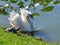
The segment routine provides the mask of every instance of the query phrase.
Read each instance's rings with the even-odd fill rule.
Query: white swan
[[[21,30],[26,31],[33,31],[34,27],[33,29],[33,22],[31,17],[30,16],[32,13],[23,8],[21,9],[20,7],[20,12],[21,14],[20,15],[14,11],[13,10],[10,14],[10,18],[8,18],[9,21],[12,26],[12,27],[17,28],[15,29],[21,28]],[[29,16],[29,14],[30,14],[30,15]]]

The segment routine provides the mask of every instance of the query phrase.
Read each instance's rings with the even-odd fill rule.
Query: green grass
[[[42,41],[38,40],[33,37],[22,34],[21,33],[19,37],[17,34],[14,34],[10,32],[4,32],[4,29],[0,27],[0,45],[58,45],[55,43],[53,44]]]

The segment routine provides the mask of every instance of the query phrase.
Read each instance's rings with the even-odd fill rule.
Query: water
[[[59,40],[60,36],[59,37],[60,33],[60,9],[59,11],[60,7],[60,3],[59,5],[56,5],[53,11],[48,13],[44,12],[41,13],[41,16],[36,18],[35,24],[35,28],[39,30],[40,30],[41,34],[40,32],[40,37],[44,37],[42,38],[45,39],[49,41],[56,41],[60,42],[60,38]],[[39,34],[38,32],[37,35]]]
[[[55,41],[60,42],[60,4],[56,5],[54,5],[54,7],[53,11],[46,13],[48,12],[43,12],[38,11],[40,7],[39,7],[35,10],[38,10],[36,11],[40,13],[40,16],[38,17],[33,17],[35,18],[34,21],[34,26],[36,30],[40,30],[39,31],[35,33],[35,37],[40,37],[46,40],[47,41]],[[5,17],[7,16],[4,16],[0,15],[0,26],[3,26],[8,27],[9,26],[10,27],[9,23],[7,18],[10,16]],[[52,5],[51,3],[50,5]]]

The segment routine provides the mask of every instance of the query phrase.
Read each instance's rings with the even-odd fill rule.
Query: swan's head
[[[27,10],[23,8],[20,8],[20,13],[24,15],[26,15],[33,14]]]

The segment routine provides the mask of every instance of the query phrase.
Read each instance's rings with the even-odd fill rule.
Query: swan
[[[27,10],[24,8],[20,8],[20,11],[18,11],[22,14],[17,13],[14,11],[13,10],[10,14],[10,17],[8,19],[10,23],[10,24],[13,28],[13,30],[16,29],[14,30],[21,29],[23,31],[33,31],[34,30],[33,25],[33,20],[32,13]],[[9,29],[5,29],[8,31],[12,28],[7,28]]]

